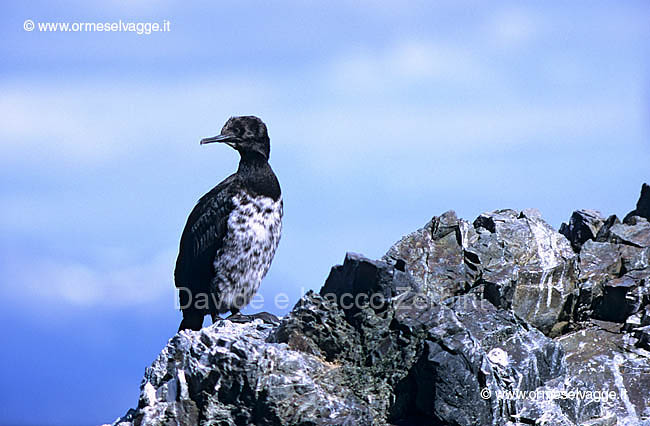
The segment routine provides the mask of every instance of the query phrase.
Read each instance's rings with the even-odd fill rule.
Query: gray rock
[[[582,247],[580,254],[579,270],[580,270],[577,282],[576,300],[574,306],[574,312],[573,319],[577,321],[584,321],[593,315],[594,307],[602,299],[603,293],[603,288],[608,281],[619,276],[622,270],[623,264],[619,250],[617,246],[613,244],[593,241],[587,241]]]
[[[632,216],[626,223],[622,223],[614,216],[610,216],[605,222],[601,228],[596,238],[596,241],[627,245],[639,248],[645,248],[650,247],[650,222],[645,218],[637,216]]]
[[[580,252],[579,272],[573,306],[573,319],[581,323],[591,317],[609,321],[624,322],[628,316],[635,313],[650,300],[650,289],[648,283],[650,276],[650,251],[648,247],[639,247],[615,236],[622,234],[638,236],[637,242],[650,237],[650,228],[645,228],[645,219],[641,219],[634,225],[614,223],[607,235],[607,242],[586,241]]]
[[[405,268],[434,300],[441,301],[449,297],[470,292],[482,292],[486,298],[499,307],[513,310],[546,333],[550,332],[554,325],[566,316],[567,302],[574,289],[577,262],[577,258],[566,238],[551,228],[536,210],[528,209],[521,213],[513,210],[501,210],[480,215],[472,225],[449,212],[434,218],[421,229],[403,238],[388,251],[382,260],[394,264],[399,261],[404,262]]]
[[[650,224],[647,219],[636,217],[633,224],[614,224],[609,230],[607,239],[613,243],[618,243],[632,246],[642,248],[650,247]]]
[[[646,350],[646,351],[650,351],[650,325],[648,326],[638,327],[632,330],[633,336],[636,341],[633,342],[635,346]]]
[[[364,402],[356,397],[344,383],[344,376],[338,367],[307,353],[291,350],[284,344],[265,342],[273,327],[256,320],[247,324],[238,324],[223,320],[198,332],[182,331],[173,338],[145,373],[138,408],[130,417],[132,425],[205,424],[237,425],[242,424],[269,425],[304,424],[372,424],[370,413]]]
[[[616,215],[610,215],[605,221],[596,236],[596,241],[601,242],[610,242],[610,229],[615,225],[621,223]]]
[[[474,223],[479,238],[466,250],[476,254],[481,272],[480,284],[484,285],[484,296],[497,306],[510,309],[546,333],[550,331],[556,323],[566,318],[567,303],[574,290],[577,273],[577,258],[566,238],[554,230],[538,216],[527,216],[511,210],[504,210],[491,213],[483,213]]]
[[[532,390],[563,374],[565,369],[561,347],[509,311],[501,310],[472,294],[447,299],[446,304],[440,304],[423,292],[409,275],[384,262],[372,261],[357,255],[347,255],[343,265],[334,268],[320,294],[308,292],[278,326],[264,324],[259,319],[245,325],[223,320],[198,332],[182,331],[173,338],[145,373],[138,407],[114,424],[125,425],[216,424],[231,425],[428,424],[432,422],[462,425],[502,424],[516,417],[521,405],[518,401],[480,397],[483,388],[496,392]],[[349,305],[345,296],[349,294],[355,302]]]
[[[559,232],[564,235],[570,242],[573,248],[577,252],[579,252],[582,246],[586,241],[595,239],[604,223],[604,219],[598,211],[592,210],[578,210],[573,213],[568,224],[564,223],[561,226]]]
[[[625,343],[624,334],[614,333],[596,326],[588,328],[560,337],[558,341],[562,346],[566,354],[567,372],[565,379],[566,386],[578,390],[606,393],[613,392],[613,397],[604,401],[590,402],[585,398],[573,417],[603,417],[608,414],[614,414],[618,420],[617,424],[630,425],[638,425],[641,421],[650,419],[650,359],[624,350]]]
[[[439,301],[457,295],[465,293],[475,280],[475,266],[466,256],[464,249],[476,235],[470,224],[457,218],[455,212],[449,211],[435,217],[422,228],[404,237],[400,241],[390,248],[382,260],[395,266],[399,262],[405,263],[405,271],[410,274],[426,294]]]
[[[241,325],[224,320],[197,332],[183,331],[174,336],[145,373],[137,407],[112,424],[126,426],[155,425],[443,425],[650,425],[650,226],[644,216],[634,215],[622,223],[613,215],[599,224],[600,216],[585,210],[575,211],[563,235],[553,230],[536,210],[500,210],[480,215],[472,224],[449,212],[434,218],[421,229],[400,239],[379,262],[349,253],[342,264],[333,268],[319,293],[307,292],[277,326],[257,320]]]
[[[625,271],[640,271],[650,269],[650,247],[642,248],[626,245],[620,245],[618,248]]]

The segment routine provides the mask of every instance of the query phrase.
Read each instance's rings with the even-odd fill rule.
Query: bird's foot
[[[273,325],[277,325],[281,322],[278,317],[270,313],[266,312],[258,312],[260,313],[246,315],[239,313],[233,314],[224,319],[237,323],[245,323],[250,322],[256,319],[260,319],[264,322]]]

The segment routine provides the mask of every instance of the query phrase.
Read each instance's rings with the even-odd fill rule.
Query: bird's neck
[[[251,191],[256,194],[270,197],[277,201],[281,193],[278,181],[269,164],[266,158],[260,154],[256,153],[246,154],[242,154],[237,173],[245,186],[247,190]]]
[[[255,152],[250,153],[241,153],[241,158],[239,163],[238,172],[243,175],[252,174],[258,173],[268,167],[268,162],[266,158],[260,154]]]

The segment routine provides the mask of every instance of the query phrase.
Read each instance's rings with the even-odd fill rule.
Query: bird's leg
[[[216,288],[211,287],[210,292],[209,305],[208,309],[212,320],[212,324],[214,324],[218,321],[222,319],[219,315],[220,308],[220,304],[218,299],[216,296]]]
[[[204,316],[201,312],[186,310],[188,311],[183,311],[183,319],[179,327],[178,331],[186,329],[190,329],[196,331],[200,330],[202,328]]]

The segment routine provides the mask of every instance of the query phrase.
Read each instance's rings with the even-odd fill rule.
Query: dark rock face
[[[197,332],[183,331],[173,337],[144,375],[139,403],[114,425],[425,425],[650,425],[650,227],[645,217],[636,214],[622,223],[613,216],[607,219],[586,209],[574,213],[561,234],[552,229],[536,210],[501,210],[482,214],[472,223],[457,218],[453,212],[444,213],[399,241],[378,261],[348,253],[342,265],[335,266],[319,292],[307,292],[278,326],[255,321],[241,325],[224,320]]]
[[[581,247],[586,241],[595,239],[604,223],[604,218],[601,217],[600,212],[592,210],[578,210],[573,213],[569,221],[569,224],[563,223],[558,231],[565,236],[570,241],[573,248],[576,252],[579,252]]]
[[[627,214],[623,221],[628,224],[632,217],[636,216],[644,218],[650,221],[650,185],[644,183],[642,186],[641,193],[640,197],[636,205],[636,209]]]

